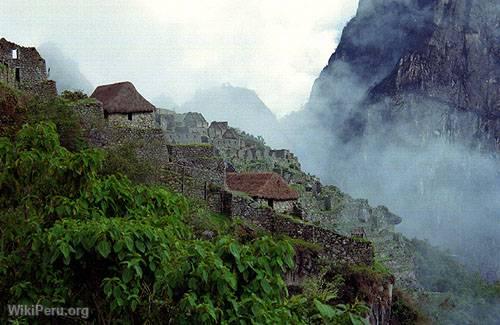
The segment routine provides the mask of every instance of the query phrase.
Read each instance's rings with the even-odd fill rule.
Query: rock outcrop
[[[400,134],[402,130],[420,143],[434,137],[443,137],[450,141],[458,141],[479,150],[498,153],[500,145],[500,5],[495,0],[421,0],[417,1],[397,0],[361,0],[357,14],[345,28],[339,46],[313,87],[309,108],[338,128],[343,141],[350,141],[354,138],[374,134],[382,128],[396,126],[391,135]],[[345,89],[350,89],[349,96],[345,96]]]

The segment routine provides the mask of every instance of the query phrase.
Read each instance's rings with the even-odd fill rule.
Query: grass
[[[75,101],[69,101],[69,102],[72,106],[83,105],[91,105],[99,103],[93,98],[89,98],[91,97],[87,98],[86,98]]]
[[[194,144],[178,144],[172,145],[170,146],[177,147],[191,147],[195,148],[198,147],[202,147],[206,148],[213,147],[213,145],[211,144],[201,143],[198,143]]]
[[[243,198],[252,200],[252,199],[247,193],[238,191],[231,191],[231,193],[233,196]]]
[[[290,242],[294,247],[297,246],[305,248],[318,252],[323,251],[323,246],[319,244],[300,239],[293,238],[286,236],[283,237]]]
[[[291,215],[287,214],[279,214],[279,216],[283,218],[293,222],[294,223],[299,224],[310,225],[314,225],[311,223],[306,221]]]

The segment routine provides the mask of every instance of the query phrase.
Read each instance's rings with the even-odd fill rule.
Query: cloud
[[[49,78],[57,82],[57,87],[59,92],[66,90],[81,90],[89,94],[95,89],[81,72],[78,63],[67,57],[62,52],[55,44],[48,42],[40,45],[38,49],[46,61],[49,74]]]
[[[306,101],[313,82],[335,48],[341,27],[355,12],[358,0],[292,0],[285,3],[259,0],[250,1],[234,0],[195,1],[151,0],[124,0],[72,2],[61,0],[40,1],[24,0],[3,0],[0,5],[0,29],[8,39],[23,44],[36,46],[46,42],[53,42],[68,56],[79,64],[81,72],[95,85],[122,80],[130,80],[149,98],[164,94],[169,96],[179,103],[186,101],[200,88],[207,88],[228,82],[234,85],[254,89],[268,106],[278,115],[299,109]]]

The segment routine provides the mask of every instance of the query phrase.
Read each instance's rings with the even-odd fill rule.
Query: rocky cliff
[[[361,0],[357,14],[345,28],[339,45],[313,86],[309,109],[326,117],[331,125],[339,126],[340,135],[344,141],[351,141],[353,137],[376,134],[384,125],[400,137],[402,132],[418,139],[418,144],[434,137],[443,137],[451,141],[459,141],[469,146],[491,152],[500,151],[500,5],[495,0],[389,0]],[[349,96],[345,96],[345,89],[349,89]]]
[[[320,176],[323,181],[335,184],[355,197],[364,197],[377,204],[385,204],[404,219],[399,229],[409,236],[430,240],[433,244],[448,248],[462,261],[492,280],[499,278],[500,224],[498,220],[500,186],[500,167],[498,160],[500,143],[500,4],[493,0],[360,0],[358,11],[345,27],[338,46],[314,84],[307,108],[287,118],[285,122],[291,149],[298,154],[304,168]]]

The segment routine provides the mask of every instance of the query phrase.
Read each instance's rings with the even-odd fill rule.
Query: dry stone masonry
[[[45,61],[34,47],[24,47],[8,41],[4,38],[0,38],[0,80],[12,87],[43,98],[51,98],[57,95],[56,85],[54,81],[48,80]]]
[[[231,201],[231,206],[230,213],[232,217],[241,217],[252,222],[261,227],[273,233],[286,235],[292,238],[300,239],[323,246],[323,250],[320,254],[329,259],[339,263],[373,265],[374,253],[373,248],[370,242],[340,235],[332,231],[309,224],[293,218],[284,216],[267,207],[263,207],[242,196],[233,195]]]

